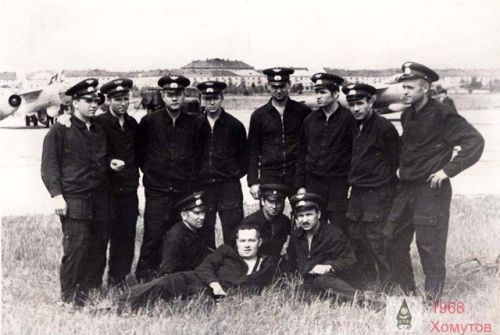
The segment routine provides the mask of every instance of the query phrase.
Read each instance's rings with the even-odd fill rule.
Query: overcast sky
[[[405,60],[418,61],[435,68],[500,68],[500,0],[494,0],[364,0],[287,0],[213,0],[209,1],[175,0],[118,0],[114,1],[94,0],[71,1],[55,0],[1,0],[0,14],[0,71],[20,71],[98,68],[112,70],[133,70],[181,67],[192,60],[217,57],[241,60],[258,68],[277,66],[333,67],[354,69],[399,67]]]

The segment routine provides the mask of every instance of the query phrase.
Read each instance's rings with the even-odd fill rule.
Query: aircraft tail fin
[[[50,79],[48,84],[50,85],[54,83],[59,83],[64,81],[64,70],[60,70],[52,75]]]

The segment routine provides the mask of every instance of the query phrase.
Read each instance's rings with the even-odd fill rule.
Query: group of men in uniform
[[[216,297],[225,296],[229,288],[247,286],[260,288],[270,282],[278,269],[300,273],[307,289],[330,292],[348,299],[356,299],[356,290],[370,284],[397,285],[407,294],[417,293],[409,251],[414,232],[425,276],[425,294],[431,300],[440,299],[445,279],[445,255],[451,195],[450,178],[472,165],[480,158],[484,144],[482,137],[469,123],[449,107],[429,98],[430,85],[440,77],[422,64],[406,62],[400,77],[405,93],[403,99],[408,106],[401,118],[403,133],[401,137],[391,123],[373,110],[377,89],[364,83],[345,84],[343,78],[330,73],[317,73],[312,78],[319,108],[313,111],[289,97],[291,68],[265,69],[272,98],[252,114],[247,137],[244,125],[222,108],[226,84],[210,80],[199,84],[203,113],[195,115],[183,111],[184,90],[191,82],[182,75],[167,75],[158,80],[166,107],[143,117],[139,124],[127,114],[132,80],[114,79],[97,90],[98,81],[91,78],[78,83],[65,93],[72,98],[74,113],[67,121],[54,125],[46,135],[43,146],[42,178],[53,199],[55,211],[61,218],[64,250],[60,275],[63,301],[84,305],[90,291],[101,287],[109,242],[108,279],[110,285],[122,286],[133,262],[136,224],[138,213],[137,187],[141,168],[145,192],[144,233],[135,275],[139,283],[120,297],[120,311],[128,302],[134,309],[158,299],[192,294],[205,287]],[[244,218],[241,179],[246,175],[252,197],[259,200],[260,210]],[[221,222],[224,245],[216,249],[215,226],[217,213]],[[105,95],[110,109],[104,114],[94,116]],[[292,220],[282,213],[286,197],[292,206]],[[346,97],[348,109],[338,102],[341,88]],[[454,146],[462,149],[452,158]]]

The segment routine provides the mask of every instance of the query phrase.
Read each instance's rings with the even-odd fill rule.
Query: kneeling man
[[[346,237],[341,230],[335,225],[321,222],[321,212],[320,208],[324,208],[324,199],[313,193],[301,193],[292,197],[290,201],[296,217],[298,228],[292,232],[289,245],[287,250],[289,269],[298,271],[303,277],[305,288],[315,291],[334,293],[339,296],[350,299],[354,298],[356,291],[346,280],[349,273],[356,261],[354,253]]]

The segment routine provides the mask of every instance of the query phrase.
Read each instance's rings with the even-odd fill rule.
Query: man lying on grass
[[[272,281],[278,258],[259,256],[259,248],[262,243],[259,225],[239,225],[236,234],[236,249],[227,245],[223,245],[204,259],[200,265],[193,271],[185,271],[162,276],[150,282],[134,286],[127,292],[119,297],[117,313],[121,314],[128,305],[134,311],[155,302],[159,299],[168,300],[180,296],[184,298],[202,292],[205,288],[209,294],[218,299],[226,296],[231,288],[249,288],[259,290]]]

